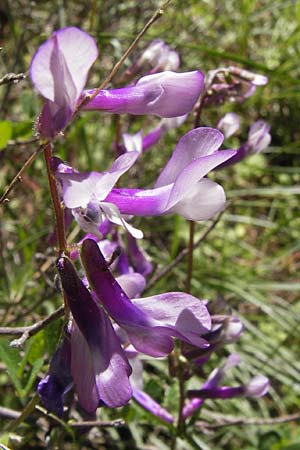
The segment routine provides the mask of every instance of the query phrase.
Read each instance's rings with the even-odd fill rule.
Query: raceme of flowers
[[[151,115],[161,117],[157,126],[143,136],[141,131],[135,134],[123,133],[123,144],[115,143],[118,156],[106,172],[80,172],[56,157],[52,157],[52,169],[65,209],[66,226],[71,224],[71,213],[85,234],[66,254],[62,253],[56,263],[67,308],[70,314],[65,332],[51,361],[48,375],[38,384],[38,392],[47,409],[59,416],[63,415],[65,394],[74,387],[80,404],[88,414],[94,414],[97,408],[104,405],[113,408],[123,406],[133,397],[141,406],[169,424],[174,422],[174,416],[143,390],[143,361],[169,356],[174,348],[174,339],[181,340],[182,355],[186,362],[186,380],[202,372],[202,367],[219,348],[238,339],[243,331],[242,321],[232,316],[215,314],[210,303],[183,292],[169,292],[147,297],[140,297],[146,285],[146,276],[152,272],[154,266],[139,243],[144,233],[129,223],[133,216],[156,216],[176,213],[189,220],[198,221],[210,219],[225,207],[226,197],[223,187],[207,177],[211,171],[240,161],[248,154],[262,151],[270,142],[269,126],[264,121],[257,121],[251,126],[247,141],[236,150],[219,150],[224,140],[239,130],[240,122],[237,114],[229,113],[219,121],[217,128],[200,127],[187,132],[178,142],[169,160],[159,174],[152,189],[124,187],[115,187],[121,176],[132,168],[143,153],[153,147],[167,132],[184,124],[202,94],[204,105],[215,105],[228,99],[243,100],[267,81],[265,77],[235,68],[220,69],[210,73],[204,85],[204,76],[201,71],[177,72],[180,64],[179,55],[160,39],[153,41],[139,58],[125,72],[118,81],[130,82],[127,86],[109,89],[86,88],[89,71],[99,56],[95,39],[76,27],[67,27],[53,33],[34,55],[30,68],[30,76],[35,88],[46,99],[35,126],[42,140],[52,139],[68,125],[76,113],[97,110],[116,114]],[[187,391],[187,399],[183,411],[183,418],[191,416],[209,398],[230,398],[238,396],[260,397],[268,391],[268,380],[260,375],[250,380],[248,384],[234,387],[220,385],[227,369],[239,363],[238,355],[230,355],[224,365],[214,370],[201,387]],[[122,226],[129,233],[126,246],[120,229],[114,225]]]

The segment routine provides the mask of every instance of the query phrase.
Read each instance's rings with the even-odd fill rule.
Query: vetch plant
[[[56,232],[51,237],[51,242],[57,241],[56,268],[58,275],[57,285],[64,300],[64,324],[55,354],[49,355],[51,360],[47,375],[40,378],[37,387],[39,397],[48,412],[66,421],[72,410],[86,418],[95,418],[104,411],[130,405],[132,399],[167,426],[172,435],[171,447],[175,449],[177,436],[188,439],[186,430],[207,399],[228,399],[241,396],[257,398],[268,393],[269,381],[263,374],[252,377],[248,383],[233,386],[222,385],[226,370],[239,363],[239,356],[231,354],[224,365],[213,370],[204,383],[213,360],[224,347],[237,341],[243,332],[242,320],[234,315],[214,313],[216,302],[201,299],[191,294],[193,248],[193,230],[190,235],[186,292],[180,287],[175,291],[146,296],[141,294],[149,287],[149,278],[155,265],[143,247],[154,248],[155,243],[150,233],[144,232],[145,217],[155,228],[156,217],[177,214],[189,221],[191,231],[197,222],[211,220],[226,207],[226,181],[223,187],[214,180],[222,173],[217,170],[242,160],[248,154],[260,152],[268,146],[271,140],[269,124],[259,119],[250,128],[247,140],[237,149],[221,149],[224,139],[233,135],[241,125],[237,113],[227,113],[216,126],[199,126],[202,109],[229,101],[243,101],[267,81],[266,77],[234,67],[214,69],[206,76],[198,69],[179,73],[179,55],[160,39],[153,41],[131,67],[119,78],[117,87],[87,88],[88,75],[99,54],[94,37],[75,27],[66,27],[53,33],[37,50],[30,65],[30,77],[34,87],[44,98],[42,110],[36,121],[36,131],[40,138],[45,161],[56,222]],[[141,116],[139,124],[156,116],[161,119],[143,136],[141,130],[133,134],[130,128],[116,133],[114,147],[118,154],[106,171],[97,171],[92,166],[81,172],[53,154],[56,136],[71,125],[75,115],[89,111],[99,111],[120,115],[118,122],[122,124],[122,115]],[[170,385],[175,379],[179,387],[177,411],[171,411],[148,393],[142,378],[151,373],[147,364],[163,363]],[[164,150],[162,165],[152,188],[142,187],[143,163],[144,153],[159,143]],[[163,146],[164,135],[182,125],[186,130],[168,159],[169,149]],[[138,216],[141,230],[132,225]],[[99,151],[110,153],[99,141]],[[189,128],[192,116],[192,112],[195,118],[194,126]],[[125,187],[122,177],[125,173],[127,178]],[[125,81],[131,84],[119,87]]]

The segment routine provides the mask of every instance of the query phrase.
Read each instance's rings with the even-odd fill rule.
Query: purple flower
[[[187,118],[187,114],[178,117],[170,118],[165,118],[160,121],[157,127],[152,130],[143,137],[141,130],[133,135],[127,133],[123,133],[122,136],[124,144],[124,148],[120,148],[124,151],[137,151],[140,153],[144,152],[157,143],[162,137],[166,133],[171,129],[179,127]]]
[[[98,52],[95,41],[91,36],[76,27],[67,27],[53,33],[47,41],[41,45],[32,60],[30,68],[30,77],[35,87],[46,100],[37,124],[37,130],[46,138],[52,138],[64,128],[71,118],[80,100],[88,100],[95,90],[83,91],[86,83],[89,70],[98,56]],[[143,77],[134,85],[125,88],[99,91],[95,98],[89,102],[85,102],[81,109],[90,110],[102,110],[115,113],[146,114],[152,114],[164,117],[176,117],[190,112],[197,100],[203,88],[204,80],[204,75],[199,71],[179,73],[169,71]]]
[[[47,410],[54,413],[60,417],[63,415],[63,396],[69,391],[73,384],[73,380],[71,374],[71,348],[69,336],[66,336],[54,354],[51,361],[48,375],[39,382],[37,390]]]
[[[72,213],[83,230],[101,238],[99,227],[106,217],[111,222],[125,227],[131,234],[137,238],[143,238],[142,232],[136,229],[126,222],[115,205],[111,203],[104,201],[110,191],[121,175],[127,171],[134,163],[138,156],[138,152],[130,152],[120,156],[112,165],[107,172],[100,173],[96,172],[80,173],[74,171],[70,173],[61,170],[59,164],[56,174],[57,178],[62,182],[62,194],[66,207],[72,209]]]
[[[219,68],[215,70],[209,71],[206,80],[206,88],[205,105],[212,105],[221,104],[228,100],[231,102],[236,101],[242,102],[254,94],[257,86],[264,86],[268,81],[268,77],[248,71],[231,65],[231,67]]]
[[[134,115],[140,115],[149,114],[167,118],[181,116],[191,111],[202,91],[204,83],[204,75],[199,71],[180,73],[168,71],[142,77],[135,85],[117,89],[102,90],[90,101],[84,104],[82,110],[101,110],[113,113],[121,114],[126,113]],[[93,95],[94,90],[84,91],[84,95]]]
[[[238,354],[234,354],[229,356],[225,364],[211,373],[207,380],[199,390],[188,390],[187,395],[191,400],[185,407],[183,411],[183,415],[186,419],[188,417],[201,407],[205,399],[211,398],[212,399],[225,399],[243,396],[254,398],[260,397],[266,394],[269,388],[269,380],[264,376],[259,375],[252,378],[248,384],[235,387],[223,386],[219,387],[225,376],[225,372],[230,368],[240,364],[240,358]]]
[[[251,126],[248,134],[248,138],[246,142],[238,149],[235,155],[220,165],[217,169],[230,165],[234,164],[242,160],[247,156],[255,153],[259,153],[266,148],[267,148],[271,141],[271,136],[269,132],[271,127],[263,120],[258,120]]]
[[[73,209],[73,213],[84,230],[82,220],[89,220],[99,224],[102,212],[114,223],[123,223],[121,214],[144,216],[152,216],[173,213],[177,213],[190,220],[200,221],[208,219],[224,208],[226,198],[223,188],[216,183],[206,178],[207,173],[233,156],[236,152],[232,150],[217,151],[223,141],[223,135],[217,130],[210,128],[199,128],[189,132],[180,139],[169,161],[156,181],[155,188],[150,190],[136,189],[112,189],[114,180],[124,173],[138,156],[138,152],[130,152],[120,156],[107,173],[103,174],[94,172],[83,174],[56,173],[62,183],[63,197],[66,206]],[[133,237],[141,237],[134,228],[134,233],[130,230]],[[106,183],[103,190],[103,180],[111,180]],[[84,215],[83,219],[79,221],[82,210]],[[128,228],[128,224],[124,225]]]
[[[199,128],[189,132],[180,139],[169,161],[156,181],[155,188],[150,190],[134,189],[114,189],[108,194],[106,201],[113,203],[118,207],[121,213],[126,214],[144,216],[152,216],[173,213],[177,213],[190,220],[200,221],[208,219],[224,208],[226,198],[222,186],[204,177],[213,169],[234,155],[235,151],[231,150],[217,151],[223,141],[223,135],[217,130],[210,128]]]
[[[30,68],[30,77],[35,87],[43,97],[47,100],[45,104],[39,120],[39,124],[41,133],[44,137],[52,137],[64,128],[72,116],[87,80],[88,73],[90,68],[95,61],[98,55],[97,47],[94,39],[86,33],[79,29],[74,27],[69,27],[54,32],[51,36],[37,51],[32,60]]]
[[[133,397],[137,403],[152,414],[169,424],[174,422],[174,417],[148,394],[143,390],[143,364],[141,360],[138,355],[126,350],[132,369],[133,369],[131,378],[131,382],[133,391]]]
[[[217,128],[223,133],[225,138],[229,138],[231,136],[239,129],[240,125],[240,118],[238,114],[234,113],[227,113],[218,123]]]
[[[78,276],[70,260],[62,256],[57,262],[57,266],[66,298],[74,319],[74,323],[71,332],[71,371],[79,401],[83,408],[90,413],[94,412],[101,402],[110,407],[122,406],[131,398],[132,392],[128,377],[131,371],[128,361],[110,321],[106,315],[93,299],[90,293]],[[90,241],[97,247],[96,241]]]
[[[199,347],[207,347],[207,342],[199,336],[210,330],[211,322],[207,309],[201,301],[190,295],[184,293],[174,292],[141,299],[130,300],[108,269],[107,264],[95,241],[87,239],[83,242],[82,251],[82,260],[91,286],[97,297],[108,313],[119,326],[125,330],[132,345],[139,351],[154,357],[165,356],[173,350],[173,336]]]
[[[121,82],[128,81],[143,72],[154,73],[170,70],[168,71],[173,71],[177,70],[180,64],[180,60],[179,55],[176,51],[172,50],[163,40],[159,39],[154,39],[145,49],[141,55],[121,76],[118,81]]]

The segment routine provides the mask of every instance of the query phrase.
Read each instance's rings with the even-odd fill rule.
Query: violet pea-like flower
[[[94,172],[81,174],[73,173],[55,173],[62,183],[63,199],[66,207],[80,211],[88,206],[93,208],[93,216],[99,215],[99,208],[104,210],[109,220],[113,220],[113,212],[110,216],[106,205],[114,205],[114,215],[118,210],[120,224],[121,215],[154,216],[172,213],[177,213],[190,220],[200,221],[208,219],[224,208],[226,199],[223,187],[205,177],[210,171],[230,158],[237,152],[230,150],[217,151],[223,141],[223,135],[218,130],[210,128],[199,128],[189,132],[180,139],[169,161],[157,179],[154,189],[112,189],[113,183],[107,184],[107,188],[103,190],[102,174]],[[119,166],[127,161],[136,160],[138,152],[131,151],[119,157],[105,177],[113,181],[114,167]],[[135,237],[142,237],[136,234],[131,233]]]
[[[166,133],[171,129],[179,127],[186,119],[188,115],[187,114],[178,117],[166,118],[162,119],[156,127],[144,136],[142,134],[141,130],[134,134],[124,133],[122,135],[124,146],[119,145],[118,149],[124,152],[127,151],[138,151],[140,154],[146,151],[158,142],[163,136]]]
[[[97,304],[90,293],[77,274],[70,260],[64,256],[57,260],[57,267],[65,294],[74,320],[71,331],[71,371],[79,401],[85,410],[91,413],[102,403],[110,407],[122,406],[132,397],[132,391],[129,381],[131,369],[120,342],[109,319],[104,312]]]
[[[146,115],[144,114],[156,115],[160,117],[171,118],[184,115],[191,111],[202,91],[204,86],[204,76],[201,71],[196,71],[181,73],[168,71],[145,76],[138,80],[136,84],[122,88],[106,90],[100,90],[94,98],[82,105],[82,110],[101,110],[118,114]],[[96,90],[86,90],[83,95],[92,96]]]
[[[198,347],[208,347],[207,343],[201,336],[211,328],[211,319],[204,302],[188,294],[180,292],[173,292],[145,298],[138,298],[130,300],[109,270],[106,262],[94,240],[88,239],[83,242],[81,256],[90,285],[96,296],[112,319],[127,333],[130,342],[138,351],[154,357],[166,356],[173,350],[173,336]]]
[[[183,410],[183,417],[186,418],[191,415],[203,405],[205,399],[228,399],[243,396],[251,398],[258,398],[265,395],[268,391],[269,387],[269,381],[267,377],[260,375],[253,377],[248,384],[234,387],[226,386],[219,386],[225,376],[227,370],[239,364],[241,360],[238,354],[233,354],[228,357],[226,362],[219,368],[214,369],[200,389],[196,390],[189,390],[187,396],[191,399],[185,406]]]
[[[217,129],[200,127],[189,132],[180,139],[169,161],[157,179],[154,189],[145,190],[141,189],[113,189],[105,200],[116,205],[122,214],[145,216],[152,216],[173,213],[177,213],[189,220],[199,221],[209,219],[224,208],[226,199],[223,187],[205,177],[209,172],[235,155],[236,151],[232,150],[217,151],[223,141],[223,135]]]
[[[134,85],[124,88],[108,90],[91,90],[83,91],[86,83],[89,70],[97,58],[98,52],[95,40],[90,35],[75,27],[67,27],[53,33],[49,39],[41,45],[32,60],[30,67],[30,77],[35,87],[46,100],[37,124],[37,130],[45,138],[52,138],[67,125],[79,104],[85,110],[101,110],[115,113],[146,114],[153,114],[162,117],[176,117],[190,112],[195,104],[204,86],[204,75],[199,71],[183,73],[177,73],[169,71],[146,76],[142,78]],[[88,100],[97,92],[96,96],[89,101]]]
[[[76,106],[86,83],[89,70],[97,58],[98,52],[95,40],[86,33],[75,27],[68,27],[54,32],[48,40],[42,44],[34,56],[30,66],[30,77],[35,87],[46,100],[44,107],[38,121],[38,131],[40,131],[43,137],[52,137],[63,129],[67,124],[76,108]]]
[[[246,157],[252,154],[259,153],[269,146],[271,141],[270,126],[269,124],[262,120],[258,120],[251,125],[248,135],[247,141],[238,148],[236,154],[226,161],[219,166],[218,169],[231,165],[235,164],[241,161]]]
[[[81,173],[77,172],[72,169],[66,171],[64,163],[57,164],[56,175],[61,182],[62,186],[62,195],[66,207],[72,209],[73,215],[83,230],[101,238],[99,228],[106,217],[111,222],[124,227],[136,238],[143,238],[143,233],[127,223],[120,213],[117,206],[109,202],[105,201],[105,199],[121,175],[127,171],[134,163],[138,156],[138,152],[129,152],[120,156],[111,166],[107,172],[100,173],[96,172]]]

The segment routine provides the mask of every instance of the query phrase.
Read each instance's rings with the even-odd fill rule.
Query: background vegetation
[[[224,298],[236,315],[241,317],[245,326],[243,337],[212,361],[211,367],[229,352],[237,352],[243,357],[243,365],[232,372],[232,380],[243,381],[258,373],[269,375],[272,387],[268,396],[259,400],[207,401],[199,419],[209,421],[232,417],[268,419],[298,413],[300,404],[299,324],[300,320],[299,282],[300,250],[299,204],[300,184],[299,162],[300,40],[300,1],[230,0],[222,2],[215,0],[173,0],[162,18],[151,27],[125,66],[130,64],[151,39],[160,37],[181,54],[181,70],[210,70],[221,66],[236,65],[267,75],[270,83],[243,104],[231,104],[207,110],[203,113],[203,124],[214,126],[226,111],[236,111],[244,117],[241,131],[230,143],[235,146],[246,138],[249,125],[259,117],[271,124],[272,144],[263,154],[252,156],[238,165],[218,172],[215,176],[225,188],[229,204],[219,223],[194,254],[193,295],[209,299]],[[55,288],[55,250],[47,242],[53,227],[53,215],[43,159],[38,157],[0,210],[0,309],[1,327],[31,324],[52,312],[60,305],[61,299]],[[100,48],[100,57],[92,71],[90,86],[98,86],[161,2],[148,0],[34,1],[21,0],[7,1],[0,2],[1,76],[11,72],[28,74],[29,64],[36,49],[55,29],[70,25],[78,26],[94,36]],[[170,437],[167,430],[136,405],[132,404],[116,412],[100,411],[102,421],[122,416],[128,424],[118,428],[98,428],[83,432],[48,417],[40,405],[27,422],[12,430],[10,448],[25,449],[66,448],[79,449],[170,449]],[[0,183],[1,193],[37,145],[33,140],[33,124],[42,104],[27,77],[18,84],[9,83],[0,85]],[[59,337],[61,322],[57,321],[27,341],[24,350],[10,349],[8,339],[0,339],[0,403],[4,407],[20,412],[33,396],[38,379],[44,374]],[[296,420],[275,425],[237,425],[204,432],[196,423],[190,431],[194,443],[179,442],[178,448],[224,449],[295,450],[300,448],[300,432]],[[107,114],[81,115],[56,145],[58,155],[81,169],[92,168],[101,170],[113,159],[112,144],[115,134],[115,118]],[[165,267],[188,243],[188,226],[182,218],[174,216],[169,218],[142,219],[146,238],[144,245],[156,266]],[[178,138],[190,129],[193,121],[192,116],[179,130],[173,131],[139,162],[136,182],[151,187],[159,168],[168,158]],[[172,411],[176,411],[176,383],[168,379],[166,369],[158,364],[149,368],[146,390]],[[184,289],[187,263],[183,260],[176,268],[152,287],[150,293]],[[158,120],[121,117],[122,129],[150,128]],[[0,409],[0,429],[4,431],[11,421]],[[209,224],[197,225],[196,239]],[[8,442],[7,434],[2,434],[0,442]],[[74,420],[85,418],[81,412]]]

